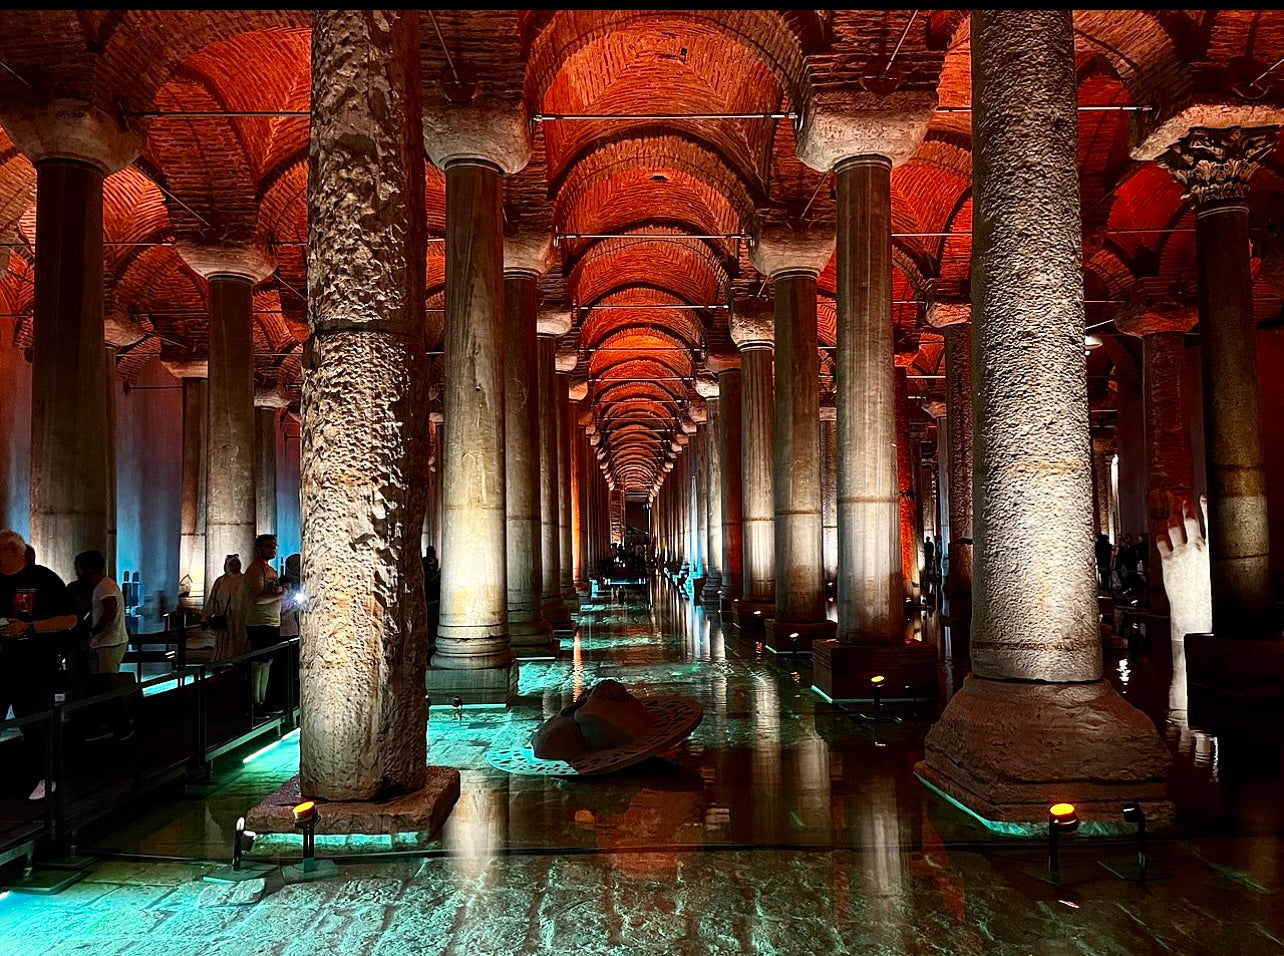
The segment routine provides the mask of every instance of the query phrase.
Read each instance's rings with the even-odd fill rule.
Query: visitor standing
[[[65,582],[50,568],[27,562],[27,546],[22,536],[12,529],[0,532],[0,717],[12,706],[16,718],[51,710],[58,667],[59,639],[76,628],[77,620],[71,609]],[[43,772],[48,730],[47,721],[37,721],[20,727],[24,740],[23,766],[20,771],[24,789]],[[27,799],[37,801],[47,797],[46,780],[41,776]]]
[[[207,594],[201,620],[203,625],[214,634],[212,660],[219,660],[245,653],[247,646],[245,628],[244,579],[240,554],[231,554],[226,556],[224,564],[224,573],[217,578]]]
[[[255,539],[255,556],[245,573],[245,627],[251,651],[258,651],[280,643],[281,611],[283,588],[270,562],[276,557],[278,546],[276,535],[262,534]],[[270,655],[253,660],[252,673],[253,701],[257,717],[273,716],[266,706],[266,697],[272,660]]]

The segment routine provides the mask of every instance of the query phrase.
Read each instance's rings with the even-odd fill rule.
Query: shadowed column
[[[1074,802],[1082,817],[1116,823],[1122,800],[1140,801],[1151,819],[1171,819],[1165,780],[1170,758],[1152,723],[1102,680],[1091,514],[1089,416],[1083,337],[1082,242],[1077,174],[1077,104],[1071,11],[972,11],[973,131],[974,135],[973,362],[975,597],[970,649],[973,669],[928,734],[918,776],[983,818],[1045,827],[1050,799]]]
[[[717,605],[722,587],[722,571],[724,564],[722,518],[722,475],[723,463],[720,456],[720,393],[716,376],[703,372],[695,381],[696,392],[706,401],[706,437],[705,446],[707,457],[706,480],[707,484],[706,493],[708,509],[707,562],[705,585],[699,598],[704,604]]]
[[[207,422],[207,381],[205,377],[185,376],[183,380],[183,445],[180,516],[180,580],[184,577],[191,579],[188,595],[181,603],[183,607],[198,609],[203,607],[206,586],[205,575],[205,430]]]
[[[743,577],[743,520],[742,473],[739,463],[742,457],[741,370],[737,359],[729,360],[710,353],[711,368],[717,363],[720,403],[719,426],[719,458],[724,463],[721,483],[722,499],[723,562],[719,609],[721,620],[732,620],[734,603],[741,593]]]
[[[558,420],[560,409],[557,399],[559,380],[556,367],[557,338],[570,330],[571,318],[569,312],[541,309],[538,314],[538,391],[537,402],[539,429],[539,499],[541,566],[541,614],[557,632],[570,630],[573,625],[561,591],[560,518],[560,489],[561,473],[558,440]]]
[[[505,241],[505,339],[505,481],[507,570],[507,603],[509,636],[517,657],[548,656],[557,650],[550,623],[541,614],[542,576],[539,479],[539,377],[536,325],[539,292],[538,280],[551,263],[552,244],[547,234],[511,237]]]
[[[146,140],[137,130],[120,131],[115,118],[83,101],[57,99],[37,109],[0,108],[0,121],[16,147],[34,164],[36,172],[36,236],[31,398],[30,539],[40,562],[68,581],[74,580],[74,555],[86,549],[99,549],[114,563],[108,538],[110,481],[107,470],[115,455],[109,444],[114,430],[106,404],[103,245],[103,186],[106,176],[127,166],[140,152]]]

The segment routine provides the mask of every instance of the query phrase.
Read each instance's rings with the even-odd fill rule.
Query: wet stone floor
[[[1107,670],[1119,691],[1151,716],[1175,754],[1171,787],[1178,823],[1151,838],[1148,882],[1118,879],[1102,863],[1123,869],[1136,855],[1129,840],[1067,836],[1061,844],[1061,885],[1049,884],[1044,842],[998,835],[927,789],[912,774],[930,724],[968,667],[958,639],[928,610],[911,630],[937,647],[941,667],[939,700],[883,704],[876,722],[869,703],[828,703],[811,690],[808,656],[778,656],[657,580],[647,589],[615,589],[585,602],[557,660],[521,664],[518,703],[508,710],[432,708],[429,726],[429,762],[461,770],[462,795],[440,835],[413,845],[381,838],[320,841],[318,853],[336,860],[335,877],[289,885],[275,868],[264,878],[230,886],[202,880],[229,858],[235,820],[297,770],[297,735],[262,753],[235,755],[208,784],[163,795],[82,837],[76,851],[94,860],[83,878],[55,895],[0,895],[0,954],[92,953],[185,954],[636,954],[1284,954],[1279,734],[1213,735],[1188,726],[1182,669],[1165,640],[1107,654]],[[487,762],[487,751],[514,745],[581,691],[610,676],[642,695],[682,694],[701,701],[705,719],[679,747],[615,775],[592,779],[510,776]],[[261,839],[252,856],[273,864],[298,861],[298,837]]]

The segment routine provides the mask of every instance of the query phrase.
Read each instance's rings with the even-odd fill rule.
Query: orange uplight
[[[755,617],[763,615],[761,610],[756,610],[753,613]]]
[[[315,801],[306,801],[293,807],[293,815],[296,823],[300,823],[305,822],[316,815]]]
[[[1059,819],[1073,816],[1077,813],[1074,805],[1069,803],[1059,803],[1051,806],[1049,810],[1050,815]]]
[[[870,682],[876,685],[883,683],[885,681],[885,677],[881,675],[878,675],[871,677]]]
[[[800,632],[792,632],[788,635],[791,640],[797,640],[800,636]]]

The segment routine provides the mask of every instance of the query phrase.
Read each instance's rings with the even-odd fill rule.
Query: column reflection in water
[[[800,829],[792,842],[807,844],[831,845],[833,838],[830,821],[830,770],[829,749],[826,741],[817,736],[811,718],[800,721],[799,738],[786,752],[790,769],[790,788],[794,803],[793,813],[797,818],[794,822]]]
[[[781,727],[779,694],[774,675],[769,672],[759,672],[752,675],[752,731],[750,770],[750,787],[747,798],[752,804],[752,839],[759,844],[776,844],[782,842],[781,809]]]
[[[489,865],[489,861],[511,842],[508,831],[509,781],[507,775],[492,775],[479,771],[461,770],[460,796],[442,828],[441,835],[443,847],[450,854],[450,864],[458,875],[469,880],[479,878]]]

